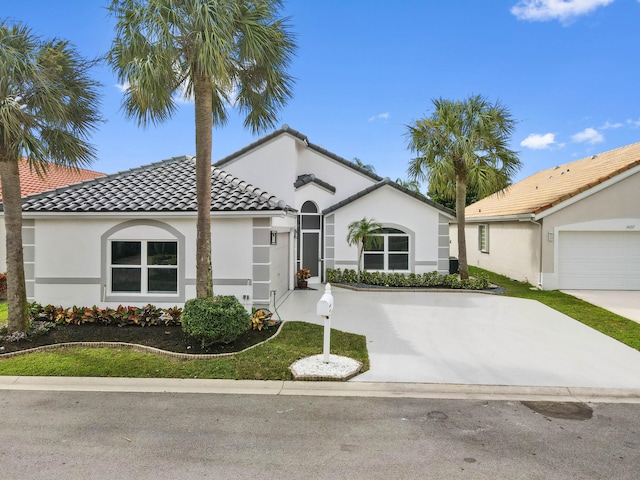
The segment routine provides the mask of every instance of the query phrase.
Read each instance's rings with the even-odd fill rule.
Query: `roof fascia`
[[[578,202],[611,186],[619,182],[636,174],[640,173],[640,165],[625,171],[578,194],[562,202],[543,211],[533,216],[535,220],[540,220]]]
[[[61,218],[76,218],[80,217],[89,218],[100,218],[104,219],[115,218],[147,218],[151,217],[174,218],[188,218],[197,216],[197,212],[193,211],[185,212],[161,211],[152,212],[142,211],[137,211],[133,212],[23,212],[23,218],[30,219]],[[295,217],[297,213],[295,209],[288,208],[283,210],[255,211],[217,211],[211,212],[211,217],[219,218],[228,217],[273,217],[288,216]],[[4,217],[4,212],[0,211],[0,217]]]
[[[534,213],[526,213],[524,214],[500,215],[483,217],[465,218],[465,223],[481,223],[498,222],[521,221],[531,221],[534,217]],[[451,223],[457,223],[457,218],[456,221]]]

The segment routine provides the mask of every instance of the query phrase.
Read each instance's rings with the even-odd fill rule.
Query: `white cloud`
[[[587,128],[584,130],[576,134],[571,137],[574,142],[581,143],[585,143],[592,144],[600,143],[604,141],[604,136],[594,128]]]
[[[123,93],[127,92],[126,91],[130,86],[129,82],[125,82],[124,84],[115,84],[115,87],[118,89]]]
[[[510,9],[511,13],[521,20],[539,21],[558,20],[565,22],[575,17],[587,14],[600,7],[605,6],[613,2],[615,0],[522,0]]]
[[[600,130],[613,129],[615,129],[623,127],[625,125],[621,122],[616,122],[614,123],[607,121],[600,127]]]
[[[548,149],[555,144],[555,134],[551,133],[544,134],[531,134],[520,143],[521,146],[537,150],[542,149]]]
[[[379,119],[386,120],[390,117],[390,116],[389,112],[385,112],[377,115],[375,115],[369,118],[368,121],[371,122]]]
[[[632,127],[632,128],[636,128],[640,127],[640,119],[637,120],[627,119],[626,123]],[[638,0],[639,1],[640,3],[640,0]]]

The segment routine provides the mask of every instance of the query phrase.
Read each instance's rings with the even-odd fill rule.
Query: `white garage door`
[[[640,290],[640,232],[561,232],[559,238],[559,288],[564,289],[634,290]]]

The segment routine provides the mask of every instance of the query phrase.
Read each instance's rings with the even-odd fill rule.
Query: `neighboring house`
[[[374,218],[386,227],[381,233],[385,240],[382,248],[365,254],[365,263],[372,269],[406,272],[448,271],[449,241],[448,228],[453,212],[310,143],[305,136],[286,126],[213,165],[212,180],[212,263],[215,294],[234,294],[247,306],[268,306],[294,288],[297,268],[309,268],[316,279],[323,281],[327,267],[356,268],[357,248],[346,243],[348,224],[365,216]],[[61,189],[27,197],[23,204],[26,238],[34,243],[25,247],[25,261],[34,264],[27,272],[28,297],[40,302],[67,305],[178,305],[195,296],[196,203],[194,158],[186,156],[171,159]]]
[[[466,231],[468,264],[478,266],[523,281],[527,281],[546,290],[567,289],[640,290],[640,142],[536,173],[504,190],[468,206],[465,211],[467,222]],[[452,224],[452,254],[457,254],[456,226]]]
[[[77,183],[106,175],[103,173],[97,172],[89,170],[52,164],[47,169],[46,174],[41,177],[30,166],[24,157],[19,164],[19,169],[21,192],[21,197]],[[0,272],[6,272],[6,254],[4,217],[0,223]],[[0,185],[0,204],[2,201],[2,189]]]

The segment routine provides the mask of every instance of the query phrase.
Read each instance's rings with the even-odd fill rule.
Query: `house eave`
[[[533,213],[520,213],[522,214],[501,215],[497,215],[481,217],[466,218],[464,223],[478,223],[501,222],[524,221],[529,221],[536,218]],[[449,223],[457,223],[457,219]]]

